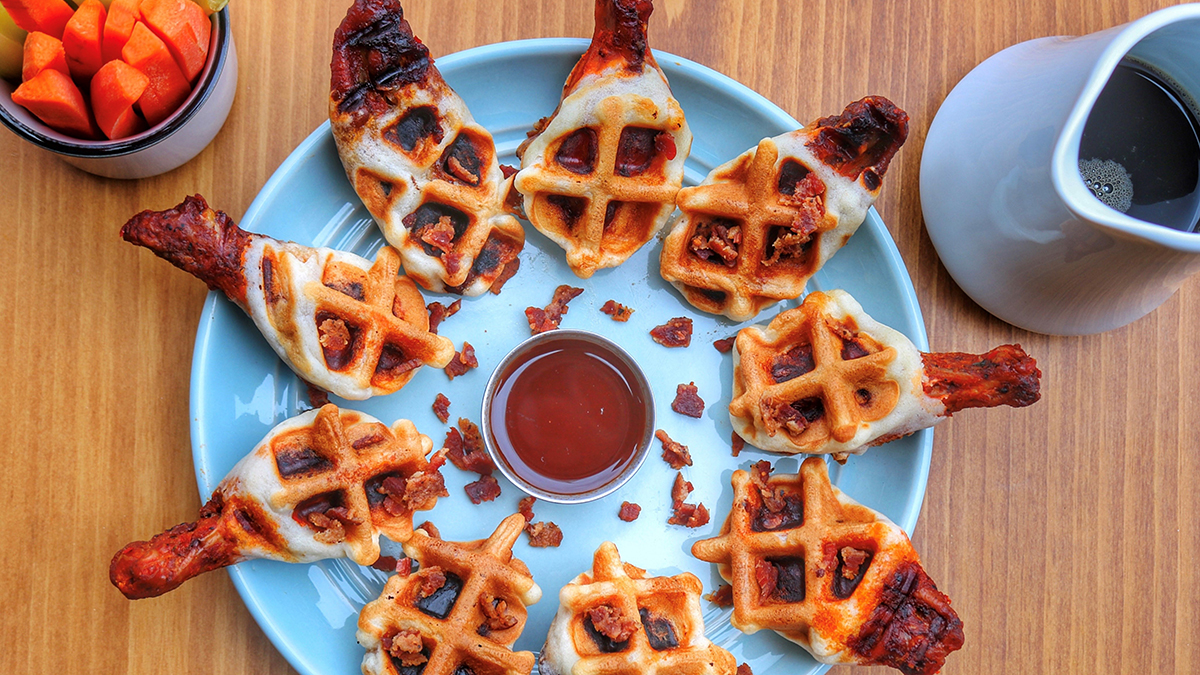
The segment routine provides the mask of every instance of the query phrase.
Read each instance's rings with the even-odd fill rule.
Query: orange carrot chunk
[[[102,33],[107,13],[102,3],[98,0],[84,0],[66,25],[62,40],[71,74],[77,79],[85,80],[93,76],[103,63],[101,45]]]
[[[140,71],[122,61],[110,61],[100,68],[92,79],[90,84],[91,104],[101,131],[106,137],[113,140],[130,136],[146,128],[146,124],[137,114],[133,107],[145,91],[149,83],[149,78]]]
[[[165,43],[172,56],[190,81],[194,81],[203,69],[207,56],[211,27],[210,21],[199,6],[190,0],[141,0],[140,8],[142,21]]]
[[[139,15],[138,5],[140,0],[112,0],[104,26],[102,44],[102,55],[105,62],[121,59],[121,51],[128,40]]]
[[[28,32],[42,32],[58,39],[63,37],[65,27],[75,11],[63,0],[0,0],[0,4],[6,9],[16,25]]]
[[[171,56],[165,44],[140,21],[135,26],[128,41],[122,51],[123,60],[150,78],[148,85],[136,104],[148,123],[152,126],[164,120],[182,104],[190,92],[189,81]]]
[[[69,75],[53,69],[46,69],[30,80],[22,83],[12,94],[13,101],[21,105],[52,128],[78,138],[91,139],[97,137],[97,131],[90,117],[85,100]]]
[[[35,31],[28,34],[23,47],[22,76],[22,81],[29,81],[45,69],[52,69],[70,75],[62,41],[47,34]]]

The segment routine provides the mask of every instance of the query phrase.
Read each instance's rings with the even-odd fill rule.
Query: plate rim
[[[211,318],[223,296],[211,290],[205,300],[198,323],[191,366],[189,389],[190,444],[198,491],[202,502],[207,500],[209,478],[203,469],[201,420],[205,418],[203,379],[197,374],[205,372],[214,323]],[[517,56],[524,57],[572,52],[581,55],[591,42],[588,38],[555,37],[523,39],[482,45],[435,58],[440,70],[474,66],[481,62]],[[700,79],[785,126],[804,126],[779,106],[751,88],[716,70],[666,51],[654,49],[653,54],[664,71],[678,70]],[[234,565],[225,568],[244,605],[273,646],[288,663],[303,675],[332,675],[311,664],[294,645],[295,640],[267,615],[255,589],[250,586],[242,570]],[[903,311],[913,317],[915,334],[906,336],[922,351],[928,351],[928,336],[913,282],[893,237],[872,205],[862,226],[882,231],[876,233],[883,241],[881,252],[888,262],[888,273],[898,281]],[[288,155],[267,180],[238,222],[249,223],[256,221],[297,166],[314,156],[317,147],[332,133],[327,118],[303,139]],[[911,537],[917,523],[927,491],[933,444],[933,427],[917,431],[917,463],[916,498],[910,507],[894,521]],[[829,664],[821,664],[811,673],[819,675],[833,667]]]

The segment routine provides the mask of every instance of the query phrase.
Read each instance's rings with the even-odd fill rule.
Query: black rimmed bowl
[[[575,504],[597,500],[617,490],[635,475],[646,459],[655,428],[655,412],[653,392],[642,370],[631,356],[613,341],[590,331],[558,329],[535,335],[518,344],[500,361],[488,381],[482,401],[481,431],[487,452],[501,473],[527,494],[549,502]],[[510,436],[507,426],[510,414],[531,419],[532,409],[510,410],[509,397],[522,398],[513,388],[518,380],[525,378],[524,386],[547,391],[558,384],[555,380],[562,371],[536,368],[538,361],[566,351],[578,351],[590,364],[603,364],[593,381],[577,383],[585,387],[573,393],[576,398],[590,395],[604,401],[604,386],[590,389],[595,381],[608,380],[612,398],[622,398],[613,414],[626,422],[596,428],[593,434],[609,437],[602,444],[630,449],[626,458],[624,450],[616,450],[621,456],[602,462],[596,473],[572,478],[552,478],[533,467],[536,460],[521,456],[514,447],[521,443]],[[573,453],[575,458],[581,457],[589,443],[566,425],[557,430],[543,429],[548,435],[558,435],[551,452]],[[545,396],[568,398],[561,389]],[[540,425],[553,417],[548,414],[536,422]],[[574,411],[576,406],[568,404],[565,410]],[[522,404],[532,397],[524,396]]]
[[[16,87],[14,83],[0,79],[0,121],[22,139],[59,156],[68,163],[87,172],[111,178],[132,179],[154,176],[175,169],[199,154],[215,137],[227,118],[236,90],[238,63],[229,20],[229,11],[227,7],[212,15],[213,26],[208,60],[189,96],[171,116],[140,134],[117,140],[81,140],[56,131],[43,123],[21,106],[14,103],[11,96]]]

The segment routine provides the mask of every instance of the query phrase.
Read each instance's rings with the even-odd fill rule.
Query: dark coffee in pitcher
[[[1082,135],[1079,154],[1080,173],[1086,185],[1102,202],[1136,219],[1188,232],[1198,231],[1200,218],[1200,113],[1195,98],[1180,89],[1170,76],[1146,64],[1127,58],[1115,69],[1092,109]]]

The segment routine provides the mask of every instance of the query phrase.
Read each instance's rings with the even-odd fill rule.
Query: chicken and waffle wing
[[[682,189],[676,197],[681,213],[672,223],[661,253],[660,270],[664,279],[673,284],[696,309],[744,322],[779,300],[799,298],[808,280],[847,242],[864,220],[881,187],[888,165],[907,137],[908,115],[883,97],[869,97],[848,105],[841,115],[822,118],[794,132],[767,139],[731,161],[714,169],[700,185]]]
[[[592,43],[571,72],[559,106],[549,118],[542,119],[517,151],[522,163],[514,184],[524,198],[524,210],[532,225],[564,249],[568,266],[581,278],[588,278],[598,270],[619,265],[657,234],[675,207],[675,196],[682,183],[684,162],[690,151],[692,137],[682,111],[648,45],[646,27],[653,6],[649,0],[596,0],[596,23]]]
[[[363,606],[358,623],[357,641],[367,650],[362,666],[363,675],[474,675],[529,675],[536,659],[531,652],[513,652],[511,648],[525,626],[528,605],[536,603],[542,595],[524,563],[512,556],[512,547],[527,522],[521,514],[514,514],[503,520],[487,540],[464,543],[445,541],[419,529],[404,545],[405,553],[420,564],[420,571],[404,576],[391,576],[379,598]]]
[[[280,241],[241,230],[225,213],[210,209],[204,199],[197,195],[164,212],[143,211],[125,224],[121,235],[128,241],[144,247],[222,292],[251,317],[275,352],[305,381],[349,400],[395,392],[405,385],[423,364],[443,369],[455,355],[451,340],[431,333],[423,298],[409,276],[397,276],[400,266],[399,255],[391,246],[380,249],[374,263],[348,252]]]
[[[1004,345],[982,355],[921,353],[903,334],[872,319],[848,293],[838,290],[810,293],[799,307],[780,313],[764,328],[754,325],[740,330],[734,343],[733,397],[728,409],[735,432],[757,448],[780,453],[833,453],[840,458],[936,424],[964,407],[1027,406],[1039,399],[1040,373],[1034,360],[1017,345]]]
[[[747,634],[768,628],[805,648],[820,662],[832,664],[888,665],[910,675],[931,675],[939,670],[947,655],[963,645],[962,624],[949,601],[927,576],[905,532],[881,514],[855,502],[830,483],[825,462],[818,457],[803,461],[798,474],[770,476],[769,462],[761,461],[749,471],[737,470],[732,477],[734,495],[732,509],[717,537],[696,542],[691,549],[696,558],[717,564],[720,575],[732,584],[733,605],[732,624]]]
[[[374,563],[380,556],[379,534],[401,543],[413,535],[413,511],[432,509],[439,497],[448,496],[438,466],[426,461],[433,442],[406,419],[389,427],[373,417],[329,404],[281,422],[223,479],[201,511],[199,521],[176,526],[148,540],[130,543],[115,555],[110,564],[110,580],[129,599],[159,596],[199,574],[253,558],[298,562],[347,557],[364,566]]]
[[[737,662],[730,653],[706,640],[699,600],[703,585],[695,575],[685,573],[674,576],[647,576],[645,571],[622,561],[614,544],[605,541],[595,553],[592,569],[578,576],[560,591],[560,605],[539,659],[539,674],[544,675],[734,675]]]
[[[524,244],[524,229],[503,205],[510,186],[499,167],[492,135],[475,121],[463,101],[443,79],[424,44],[414,36],[398,0],[355,0],[334,36],[329,115],[338,152],[351,184],[382,230],[386,239],[400,252],[405,272],[428,290],[478,296],[516,271],[517,256]]]

